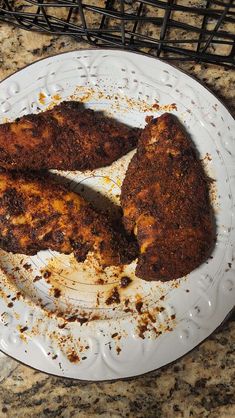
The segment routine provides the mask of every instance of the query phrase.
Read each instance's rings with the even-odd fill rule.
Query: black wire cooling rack
[[[12,23],[24,29],[50,33],[56,35],[70,35],[79,40],[84,39],[97,46],[116,47],[139,51],[169,60],[193,60],[235,66],[235,8],[234,1],[204,0],[185,1],[171,0],[160,1],[154,0],[54,0],[0,0],[0,20]]]

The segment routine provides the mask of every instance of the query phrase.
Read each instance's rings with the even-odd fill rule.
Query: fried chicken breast
[[[138,139],[139,130],[134,128],[129,127],[110,118],[103,116],[98,112],[84,108],[82,104],[74,101],[65,101],[51,109],[41,113],[24,116],[11,123],[7,123],[0,125],[0,166],[9,169],[32,170],[47,169],[70,170],[80,170],[93,169],[104,166],[109,165],[135,147]]]
[[[136,272],[137,276],[146,280],[160,280],[165,281],[179,278],[189,273],[198,266],[208,257],[214,241],[213,220],[208,191],[207,180],[192,143],[185,131],[175,116],[167,113],[151,121],[143,131],[138,144],[137,152],[130,162],[122,187],[121,202],[124,213],[124,225],[128,232],[134,231],[137,237],[140,251]]]
[[[68,254],[73,252],[79,262],[84,261],[88,252],[92,251],[103,266],[118,265],[128,262],[131,255],[130,246],[125,237],[115,230],[105,216],[97,212],[80,196],[70,191],[48,174],[42,173],[23,173],[11,171],[12,172],[0,172],[0,247],[8,252],[35,255],[38,251],[49,249]]]

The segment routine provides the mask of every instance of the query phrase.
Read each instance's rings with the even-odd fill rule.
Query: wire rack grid
[[[183,1],[177,0],[97,0],[0,0],[0,21],[9,22],[27,30],[34,30],[59,35],[69,35],[79,40],[85,39],[93,45],[107,47],[116,47],[143,52],[147,54],[170,60],[189,60],[235,66],[235,7],[234,0],[197,0],[193,1],[187,0]]]

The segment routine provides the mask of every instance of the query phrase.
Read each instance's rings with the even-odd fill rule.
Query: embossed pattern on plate
[[[170,283],[147,283],[134,276],[134,263],[123,270],[110,268],[103,272],[90,260],[79,266],[72,257],[46,251],[32,257],[8,254],[1,250],[0,299],[0,350],[33,367],[56,375],[89,380],[102,380],[134,376],[160,367],[178,358],[190,350],[206,337],[221,323],[233,306],[235,295],[234,233],[235,141],[233,136],[234,122],[228,111],[211,93],[193,79],[169,65],[158,60],[129,52],[109,50],[85,50],[62,54],[39,61],[9,77],[1,83],[0,96],[0,122],[12,120],[24,114],[41,111],[65,99],[81,100],[86,107],[102,111],[129,125],[143,127],[147,115],[158,115],[168,110],[176,114],[186,126],[206,164],[206,169],[215,182],[213,199],[217,228],[217,241],[212,257],[187,277]],[[110,166],[93,172],[61,172],[64,181],[69,183],[71,189],[79,192],[102,208],[110,200],[110,214],[116,211],[119,203],[120,186],[133,151]],[[115,288],[118,292],[119,303],[107,304],[107,300]],[[124,275],[131,279],[129,286],[122,288],[119,283]],[[64,315],[74,316],[76,320],[65,321]],[[48,269],[51,275],[48,281],[44,274]]]

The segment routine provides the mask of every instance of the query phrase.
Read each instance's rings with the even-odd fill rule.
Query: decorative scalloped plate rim
[[[109,88],[121,96],[123,108],[114,110],[114,114],[120,119],[137,126],[143,126],[145,115],[163,113],[163,106],[170,102],[176,104],[178,110],[173,111],[185,124],[197,146],[201,155],[210,154],[209,171],[216,181],[217,199],[215,207],[218,233],[217,243],[213,259],[201,266],[180,283],[178,289],[171,289],[169,299],[166,303],[167,309],[177,315],[171,332],[164,332],[161,336],[142,339],[135,332],[135,318],[124,317],[119,320],[94,321],[86,327],[76,324],[69,330],[75,339],[79,336],[88,342],[89,348],[83,362],[70,363],[61,349],[46,334],[49,328],[53,331],[56,322],[44,314],[42,310],[24,298],[14,302],[14,309],[10,309],[4,296],[0,300],[0,350],[23,363],[41,371],[55,375],[92,381],[109,380],[132,377],[154,370],[174,361],[194,348],[217,328],[233,308],[235,295],[234,210],[235,162],[235,141],[232,135],[233,118],[223,104],[209,91],[198,82],[178,69],[160,60],[140,54],[117,50],[100,49],[96,50],[91,49],[63,53],[36,62],[17,72],[1,82],[0,97],[0,119],[12,119],[23,114],[36,111],[37,106],[43,109],[38,98],[39,89],[46,91],[49,99],[59,93],[63,99],[72,95],[74,91],[74,77],[83,89]],[[18,328],[24,325],[32,326],[37,316],[42,325],[38,334],[29,338],[23,337]],[[0,276],[0,293],[14,295],[15,289],[7,282],[6,275],[2,272]],[[112,97],[108,103],[93,97],[86,101],[89,107],[105,109],[112,103]],[[125,334],[120,341],[121,353],[109,336],[119,328]],[[154,101],[161,106],[155,111],[150,106],[147,112],[137,106],[141,100],[151,105]],[[51,350],[56,355],[54,359],[47,353]],[[127,97],[131,104],[123,104]]]

